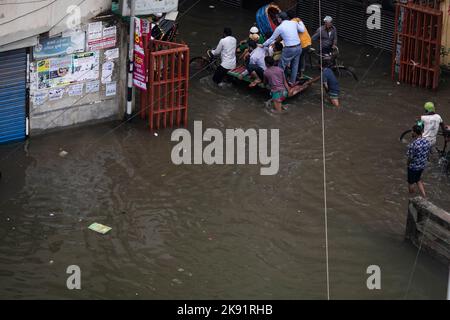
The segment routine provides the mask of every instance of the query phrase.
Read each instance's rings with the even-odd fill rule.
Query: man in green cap
[[[424,106],[425,112],[421,117],[420,120],[423,122],[424,126],[422,137],[427,139],[433,147],[436,143],[436,139],[440,126],[445,131],[445,126],[443,121],[440,115],[435,113],[435,107],[433,102],[426,102]]]

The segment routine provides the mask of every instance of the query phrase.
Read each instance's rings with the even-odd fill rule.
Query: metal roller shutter
[[[21,140],[25,139],[26,133],[26,76],[27,60],[26,49],[19,49],[5,52],[0,52],[0,143]]]
[[[393,45],[394,21],[395,17],[393,12],[386,10],[381,10],[381,30],[368,30],[366,23],[369,16],[366,12],[367,8],[373,1],[341,0],[322,0],[322,10],[320,19],[319,17],[319,0],[299,0],[297,6],[297,13],[307,26],[311,35],[315,32],[326,15],[333,16],[334,23],[338,30],[338,37],[360,44],[365,44],[386,50],[392,51]]]

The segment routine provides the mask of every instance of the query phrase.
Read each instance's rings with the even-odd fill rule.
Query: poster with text
[[[134,59],[133,78],[133,82],[135,86],[143,90],[147,90],[146,67],[145,60],[144,41],[144,37],[148,36],[148,34],[142,32],[143,28],[143,23],[141,19],[135,17],[135,32],[134,41],[135,39],[134,48]]]
[[[100,85],[99,80],[96,80],[92,81],[86,82],[86,93],[94,93],[99,91],[99,87]]]
[[[71,77],[72,73],[72,56],[63,56],[65,57],[54,58],[42,60],[37,61],[38,81],[38,89],[54,88],[67,85],[72,81]]]
[[[103,27],[101,22],[98,22],[89,24],[88,29],[88,33],[87,50],[93,51],[102,49],[111,48],[116,46],[117,38],[117,30],[116,26],[107,27]]]
[[[106,84],[106,90],[105,95],[108,96],[112,96],[116,95],[116,82],[113,82]]]
[[[99,52],[87,52],[85,53],[73,54],[73,70],[72,79],[76,82],[87,80],[95,80],[99,78]]]

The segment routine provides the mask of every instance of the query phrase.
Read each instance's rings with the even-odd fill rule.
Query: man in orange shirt
[[[306,55],[309,53],[312,43],[311,37],[305,25],[305,31],[301,33],[299,33],[299,36],[302,48],[302,53],[300,59],[300,69],[299,67],[300,73],[300,77],[302,77],[304,70],[305,72],[306,64]],[[291,20],[298,23],[302,21],[300,18],[296,17]]]

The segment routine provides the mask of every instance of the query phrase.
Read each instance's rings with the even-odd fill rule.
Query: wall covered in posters
[[[124,82],[121,77],[122,70],[121,55],[126,55],[126,44],[121,39],[123,28],[121,22],[112,20],[108,21],[98,21],[87,24],[75,32],[64,33],[57,37],[45,39],[39,42],[38,48],[33,48],[32,60],[30,66],[30,120],[31,130],[38,131],[53,127],[70,125],[82,122],[111,116],[118,113],[122,87]]]

